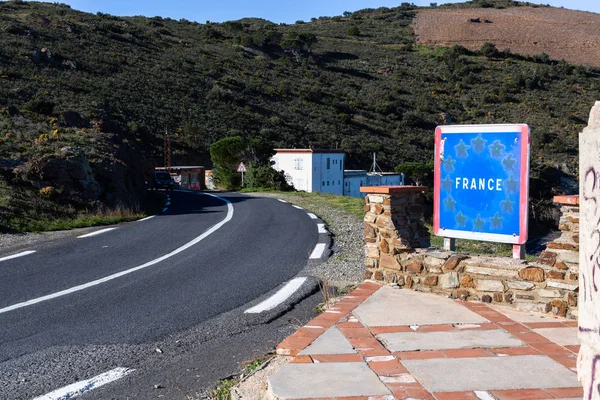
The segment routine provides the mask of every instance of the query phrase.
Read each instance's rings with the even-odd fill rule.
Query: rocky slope
[[[386,171],[410,162],[427,166],[433,152],[433,128],[441,123],[528,123],[532,128],[532,215],[541,220],[551,215],[551,195],[573,190],[576,174],[577,134],[585,124],[590,105],[600,97],[599,70],[552,60],[546,56],[525,57],[487,45],[476,52],[459,46],[434,48],[416,44],[412,27],[419,8],[406,4],[396,8],[370,9],[283,26],[258,19],[247,19],[220,24],[138,17],[126,18],[82,13],[61,4],[13,1],[0,3],[0,231],[31,229],[32,221],[72,216],[118,205],[135,208],[143,201],[143,183],[153,166],[163,162],[163,135],[167,129],[173,139],[174,164],[210,164],[208,148],[215,141],[228,136],[258,137],[278,147],[308,147],[342,148],[347,154],[347,168],[368,168],[372,152],[378,152],[378,162]],[[482,1],[452,7],[513,6],[520,3],[501,1]]]

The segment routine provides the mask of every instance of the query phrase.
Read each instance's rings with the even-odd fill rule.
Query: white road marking
[[[307,279],[306,277],[298,277],[300,278],[295,278],[290,281],[273,295],[267,299],[255,306],[245,311],[245,313],[258,313],[270,310],[276,307],[283,302],[288,298],[297,290],[298,290]]]
[[[100,230],[79,236],[76,238],[85,238],[94,236],[111,231],[116,229],[118,228],[108,228]]]
[[[153,218],[157,215],[153,215],[139,220],[137,221],[140,222],[148,220]]]
[[[31,254],[35,253],[37,251],[26,251],[19,253],[4,257],[0,258],[0,262],[16,258],[25,256]]]
[[[325,229],[326,224],[318,224],[318,232],[319,234],[323,233],[327,233],[328,232],[326,228]]]
[[[311,213],[307,213],[310,218],[313,219],[318,219],[318,218],[315,214]]]
[[[296,205],[293,205],[293,207],[300,210],[305,210],[301,207]]]
[[[117,380],[125,376],[134,371],[133,369],[121,368],[115,368],[115,369],[101,374],[87,380],[82,381],[66,386],[44,395],[37,397],[32,400],[57,400],[70,399]]]
[[[227,215],[223,220],[209,229],[201,235],[169,253],[146,263],[130,269],[116,273],[112,275],[87,283],[44,296],[3,308],[0,308],[0,314],[36,304],[42,302],[73,293],[104,283],[146,268],[161,262],[195,245],[219,229],[233,218],[234,210],[233,206],[229,200],[207,193],[203,194],[217,198],[225,202],[228,208]]]
[[[170,206],[171,204],[171,202],[169,201],[168,202],[167,201],[165,205],[167,206]]]
[[[318,259],[322,257],[324,252],[326,248],[326,245],[323,243],[318,243],[313,251],[310,256],[310,259]]]
[[[279,201],[283,203],[289,203],[287,201],[280,199],[276,199]]]
[[[166,212],[168,209],[166,206],[162,211],[162,212]]]

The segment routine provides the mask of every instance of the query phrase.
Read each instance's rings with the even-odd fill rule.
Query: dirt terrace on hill
[[[600,14],[554,8],[545,8],[516,7],[507,9],[488,9],[484,8],[468,9],[428,9],[419,11],[414,26],[418,44],[445,46],[461,45],[472,50],[479,49],[486,42],[494,43],[499,50],[510,49],[511,52],[526,55],[536,55],[543,52],[556,60],[564,60],[571,63],[600,67]]]

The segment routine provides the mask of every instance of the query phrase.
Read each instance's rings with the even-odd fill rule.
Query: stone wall
[[[366,261],[365,278],[419,291],[437,293],[455,298],[511,305],[518,309],[529,311],[550,312],[556,315],[577,318],[578,266],[578,240],[579,224],[577,204],[566,203],[562,208],[564,214],[561,220],[562,236],[550,244],[535,263],[506,257],[488,257],[429,248],[429,235],[422,220],[422,192],[428,189],[424,187],[379,187],[375,188],[360,188],[367,193],[364,222]],[[562,197],[555,200],[562,203],[567,202]]]
[[[578,374],[584,388],[584,399],[600,399],[600,248],[600,102],[596,102],[590,114],[588,126],[580,135],[579,142],[580,199],[581,217],[580,233],[578,238],[581,247],[580,258],[580,276],[581,286],[580,295],[579,336],[581,340],[581,347],[578,359]]]

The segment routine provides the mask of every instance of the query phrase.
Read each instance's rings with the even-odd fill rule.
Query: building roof
[[[202,166],[171,166],[170,169],[173,170],[184,170],[199,169],[203,169],[206,167]],[[165,167],[156,167],[155,170],[167,170],[167,168]]]
[[[334,149],[312,149],[308,148],[310,149],[276,149],[274,150],[278,153],[309,153],[330,154],[342,154],[346,153],[342,150]]]

